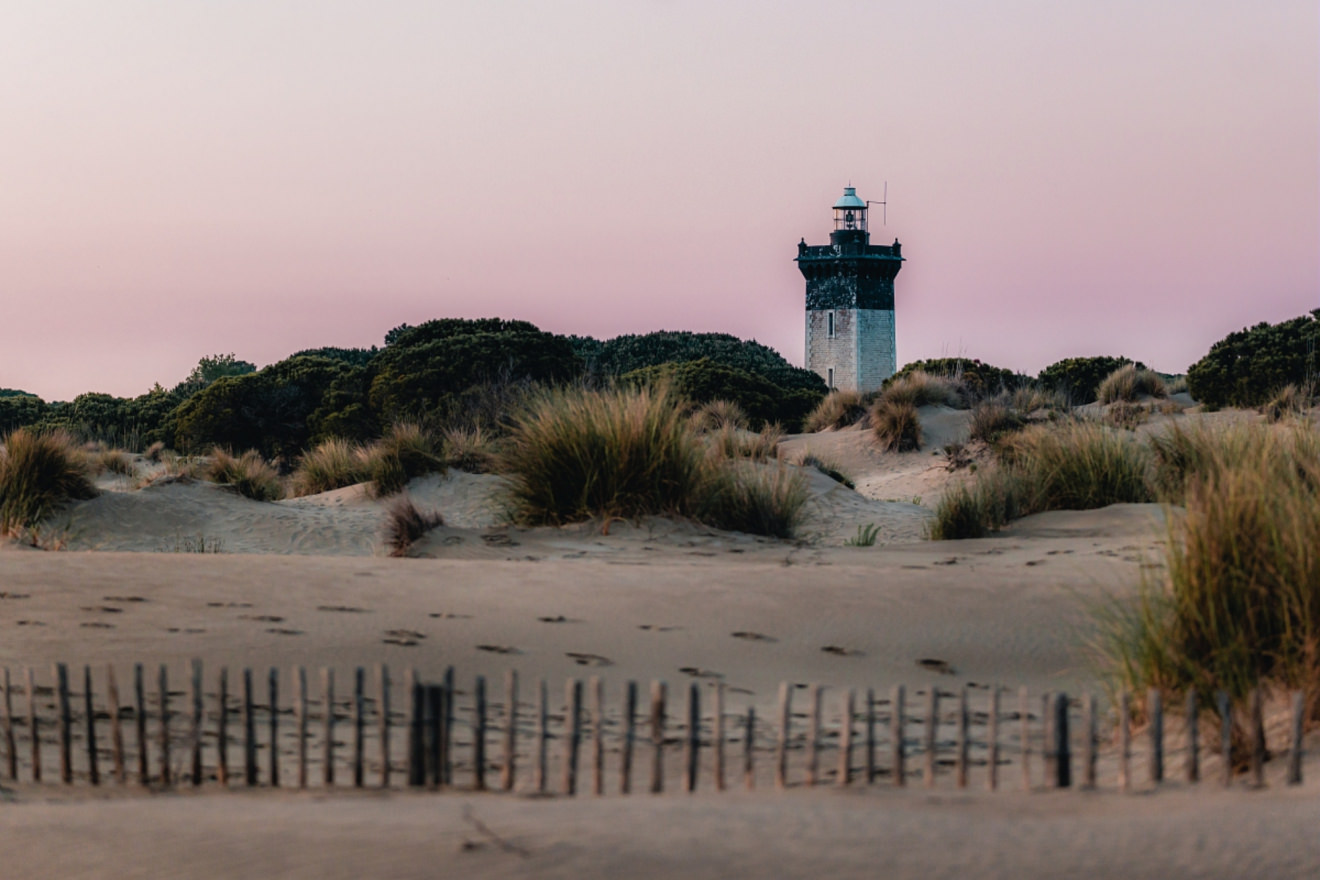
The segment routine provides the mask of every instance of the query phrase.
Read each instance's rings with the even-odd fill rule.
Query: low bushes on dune
[[[686,404],[667,387],[616,387],[598,392],[579,388],[550,390],[539,393],[514,417],[508,438],[499,456],[499,468],[510,476],[509,505],[513,520],[530,525],[557,525],[581,521],[661,515],[690,517],[715,526],[778,536],[790,535],[805,502],[805,483],[800,473],[750,462],[740,450],[714,442],[699,433],[688,416]],[[773,448],[777,435],[763,434],[757,448]]]
[[[1168,393],[1162,378],[1152,370],[1139,368],[1134,364],[1127,364],[1116,369],[1102,380],[1097,391],[1099,401],[1103,404],[1111,404],[1119,401],[1134,402],[1143,397],[1166,398]]]
[[[249,450],[236,457],[226,450],[215,448],[212,453],[210,460],[203,468],[202,475],[213,482],[231,487],[240,494],[257,501],[276,501],[284,496],[284,486],[277,471],[255,450]]]
[[[65,502],[95,497],[97,492],[90,479],[90,471],[86,456],[70,436],[62,432],[38,433],[25,429],[20,429],[7,434],[0,449],[0,532],[5,534],[34,526]]]

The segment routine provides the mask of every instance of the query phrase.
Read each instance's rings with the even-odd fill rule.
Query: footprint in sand
[[[18,620],[15,625],[22,626],[44,626],[46,625],[43,621],[29,620]]]
[[[935,561],[934,564],[937,565],[954,565],[958,563],[958,559],[955,557],[951,557],[944,560]]]
[[[278,615],[239,615],[239,619],[244,620],[250,620],[259,622],[278,623],[283,622],[285,618]]]
[[[80,606],[80,610],[89,612],[114,613],[122,613],[123,609],[109,606]]]
[[[137,596],[103,596],[103,601],[109,602],[126,603],[143,603],[149,601],[143,597]]]
[[[228,602],[210,601],[206,603],[207,607],[216,608],[253,608],[252,603],[242,602]]]
[[[821,648],[821,652],[843,657],[856,657],[865,656],[863,651],[834,645],[828,645]]]
[[[647,631],[660,632],[668,632],[680,629],[682,627],[674,626],[663,626],[647,624],[638,625],[638,629]]]
[[[446,612],[436,612],[427,614],[430,618],[439,619],[470,619],[471,615]]]
[[[477,650],[493,653],[508,655],[521,654],[520,650],[512,646],[504,646],[484,644],[476,646]]]
[[[427,638],[425,634],[420,632],[404,629],[395,629],[384,632],[388,638],[403,640],[410,640],[414,642]]]
[[[13,593],[5,591],[0,591],[0,600],[9,599],[26,599],[30,598],[30,594],[18,593]]]
[[[542,616],[537,618],[538,622],[549,623],[565,623],[570,621],[565,615],[556,615],[554,616]]]
[[[351,613],[367,613],[368,609],[350,606],[321,605],[316,607],[318,611],[328,612]]]
[[[382,640],[383,644],[405,647],[413,647],[419,643],[413,639],[390,637],[388,637]]]
[[[207,631],[202,628],[189,628],[169,627],[166,631],[170,633],[195,634],[205,633]]]
[[[586,666],[605,667],[613,665],[612,661],[607,658],[597,654],[573,652],[567,652],[566,656],[573,660],[576,664]]]
[[[776,638],[758,632],[750,631],[737,631],[730,634],[732,637],[750,641],[755,641],[771,643],[776,642]]]
[[[928,671],[936,672],[940,674],[951,675],[955,674],[954,668],[946,661],[930,658],[924,658],[916,661],[916,665]]]
[[[272,634],[290,636],[295,636],[303,634],[303,631],[295,629],[275,627],[273,628],[268,628],[265,632]]]
[[[696,667],[681,667],[679,671],[694,678],[707,679],[717,679],[724,678],[722,674],[714,671],[701,669]]]
[[[115,628],[115,625],[107,622],[99,621],[89,621],[80,623],[80,627],[85,628],[108,629]]]

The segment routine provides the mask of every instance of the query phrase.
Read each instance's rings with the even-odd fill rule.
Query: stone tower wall
[[[871,391],[879,388],[883,382],[896,371],[896,357],[894,311],[888,310],[861,309],[835,309],[835,336],[829,337],[828,317],[831,310],[811,310],[806,313],[806,366],[828,382],[828,369],[834,368],[834,387],[843,390]]]
[[[895,314],[892,310],[860,309],[856,314],[858,346],[857,389],[864,392],[876,389],[897,370],[896,349]]]

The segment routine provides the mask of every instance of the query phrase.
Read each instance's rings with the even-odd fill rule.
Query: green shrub
[[[871,412],[872,430],[878,444],[883,450],[897,452],[915,451],[921,447],[921,430],[916,408],[912,402],[892,399],[886,395],[878,399]]]
[[[844,390],[835,390],[826,395],[804,420],[803,431],[810,433],[814,433],[830,429],[843,429],[856,424],[867,416],[869,400],[858,391]]]
[[[60,432],[41,434],[24,428],[8,433],[0,450],[0,533],[6,534],[35,526],[66,501],[88,499],[96,496],[97,492],[90,479],[86,456],[68,435]]]
[[[364,448],[354,443],[338,438],[325,441],[303,455],[292,476],[291,484],[292,494],[298,496],[317,494],[364,482],[369,478]]]
[[[1166,398],[1168,394],[1162,378],[1154,371],[1139,368],[1134,364],[1127,364],[1116,369],[1102,380],[1097,390],[1097,397],[1102,404],[1111,404],[1119,401],[1134,402],[1143,397]]]
[[[1289,384],[1307,385],[1320,378],[1317,350],[1320,346],[1320,308],[1307,315],[1274,325],[1263,323],[1231,334],[1213,345],[1208,353],[1187,370],[1188,391],[1195,400],[1213,409],[1229,406],[1254,407],[1265,403],[1275,391]]]
[[[1048,366],[1039,374],[1038,381],[1043,388],[1062,392],[1074,405],[1083,405],[1093,402],[1097,399],[1101,382],[1118,368],[1135,363],[1126,357],[1097,356],[1064,359]],[[1144,364],[1136,361],[1135,365],[1138,370],[1146,369]]]
[[[224,449],[216,448],[212,452],[210,461],[203,470],[204,477],[218,484],[230,486],[241,495],[257,501],[267,502],[279,500],[284,494],[284,488],[277,471],[255,450],[249,450],[236,457]]]

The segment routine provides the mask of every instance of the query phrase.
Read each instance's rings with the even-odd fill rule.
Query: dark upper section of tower
[[[903,261],[900,244],[896,238],[892,245],[870,244],[866,202],[857,196],[853,187],[847,187],[834,207],[834,228],[828,245],[807,245],[804,239],[800,242],[796,261],[807,282],[806,309],[894,309],[894,281]]]

